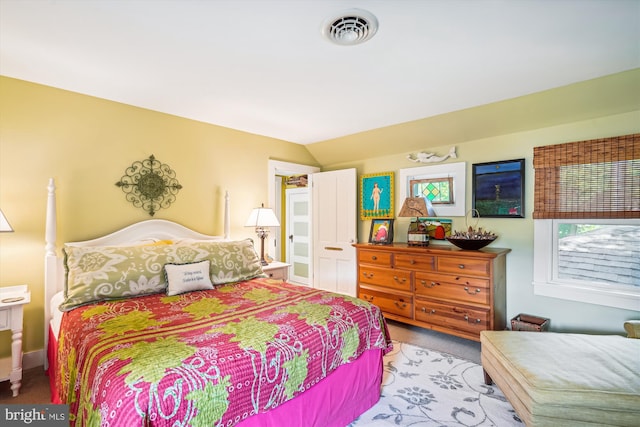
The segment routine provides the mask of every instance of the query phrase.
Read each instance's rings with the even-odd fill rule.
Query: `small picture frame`
[[[437,240],[446,240],[446,238],[451,236],[452,228],[452,219],[436,218],[426,218],[424,220],[427,225],[427,231],[430,239]]]
[[[472,211],[474,217],[519,218],[524,218],[524,182],[525,178],[524,169],[524,159],[511,160],[483,163],[472,165]]]
[[[362,220],[377,218],[390,218],[394,217],[394,172],[386,172],[384,173],[361,175],[360,196],[360,216]]]
[[[394,219],[386,218],[381,218],[379,219],[374,219],[371,221],[371,225],[369,237],[369,243],[376,244],[380,244],[384,245],[393,243],[393,227]]]

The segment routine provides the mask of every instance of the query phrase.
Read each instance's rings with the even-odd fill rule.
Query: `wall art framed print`
[[[394,217],[394,176],[393,172],[387,172],[385,173],[369,174],[361,176],[360,191],[360,216],[362,220],[377,218],[390,218]]]
[[[450,237],[452,232],[452,219],[436,218],[427,218],[423,220],[427,226],[427,231],[430,239],[439,240],[446,240],[446,237]]]
[[[393,227],[394,219],[386,218],[379,219],[374,219],[371,221],[371,225],[369,237],[369,243],[378,244],[389,244],[393,243]]]
[[[473,216],[504,218],[524,218],[524,185],[525,181],[524,164],[524,159],[502,161],[476,164],[472,164],[472,185],[473,189],[472,198]]]

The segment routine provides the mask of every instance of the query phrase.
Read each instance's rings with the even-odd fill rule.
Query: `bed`
[[[251,240],[235,241],[229,238],[228,199],[225,195],[225,236],[207,236],[168,220],[145,220],[96,239],[64,244],[58,257],[55,223],[55,184],[49,181],[45,266],[45,316],[47,363],[53,402],[69,404],[71,425],[148,426],[200,425],[215,426],[345,426],[376,403],[380,397],[383,355],[392,347],[385,321],[377,307],[356,298],[270,279],[263,273]]]

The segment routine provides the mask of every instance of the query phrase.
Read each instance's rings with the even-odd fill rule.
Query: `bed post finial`
[[[224,236],[225,240],[229,240],[230,236],[230,198],[228,190],[226,190],[225,193],[225,200],[224,223]]]

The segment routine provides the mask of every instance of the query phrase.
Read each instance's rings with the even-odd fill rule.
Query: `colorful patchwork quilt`
[[[134,426],[233,426],[251,416],[275,408],[314,386],[338,367],[355,360],[365,351],[372,349],[391,350],[391,343],[383,317],[377,307],[359,299],[263,278],[259,278],[200,291],[171,296],[159,294],[86,305],[64,313],[58,345],[58,371],[55,379],[62,401],[70,405],[71,424],[77,426],[119,425]]]

